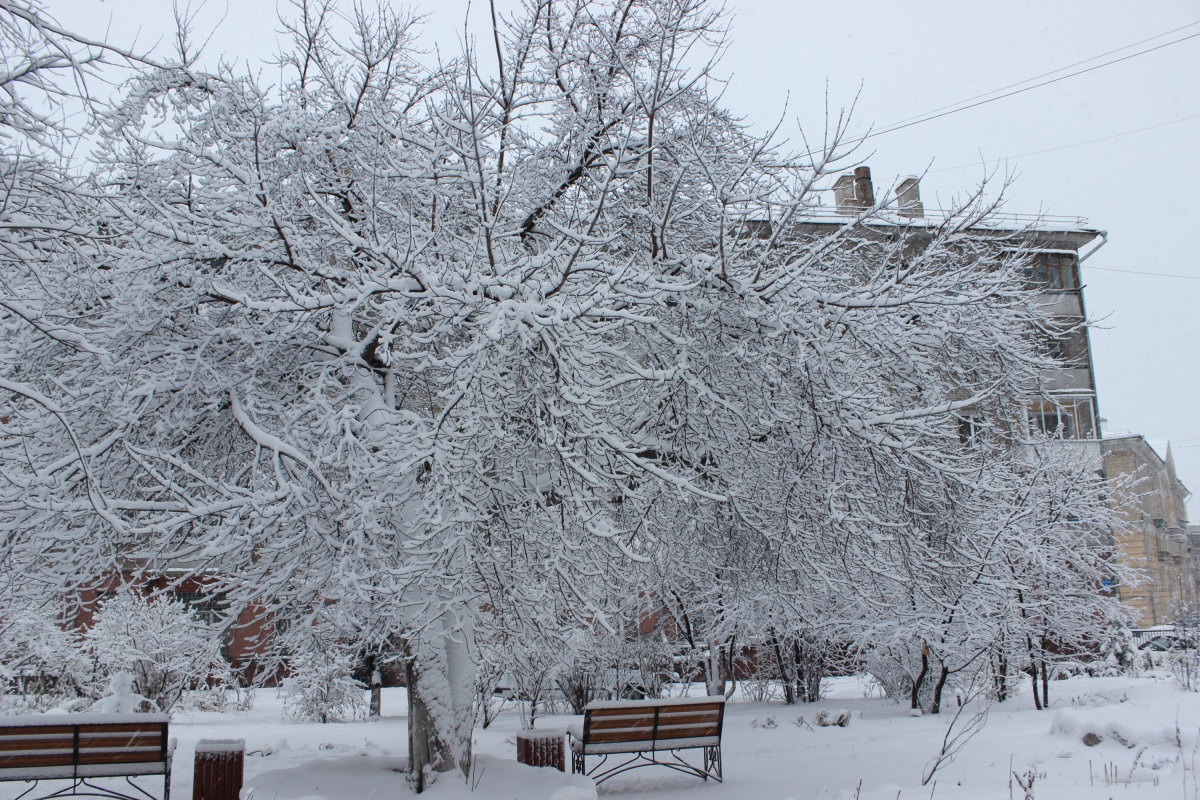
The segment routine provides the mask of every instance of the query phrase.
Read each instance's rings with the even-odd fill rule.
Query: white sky
[[[862,160],[872,167],[877,187],[899,176],[931,170],[921,183],[926,207],[937,207],[982,176],[981,160],[1006,159],[1000,166],[1019,177],[1008,193],[1007,211],[1082,216],[1110,235],[1110,243],[1083,265],[1087,309],[1103,327],[1090,334],[1104,431],[1142,433],[1162,453],[1170,439],[1181,480],[1195,491],[1190,517],[1200,522],[1200,420],[1194,350],[1200,343],[1200,267],[1193,229],[1200,217],[1196,196],[1200,123],[1199,114],[1200,41],[1200,36],[1129,60],[870,140]],[[731,0],[733,40],[719,71],[731,77],[723,102],[758,126],[773,125],[787,111],[782,133],[797,140],[797,123],[820,137],[827,100],[834,114],[858,98],[855,129],[878,128],[1200,21],[1198,0],[984,0],[816,2],[809,0]],[[170,44],[172,5],[164,0],[46,0],[53,14],[69,28],[124,44]],[[272,0],[208,1],[198,12],[197,29],[214,32],[206,52],[257,65],[276,51],[277,4]],[[468,0],[418,3],[427,15],[423,45],[450,54],[460,52]],[[468,26],[486,45],[487,0],[473,0]],[[1200,32],[1199,25],[1083,66],[1082,68]],[[1177,124],[1034,155],[1011,158],[1178,120]],[[1169,273],[1190,279],[1128,274],[1109,270]],[[515,7],[515,0],[496,0],[501,10]]]

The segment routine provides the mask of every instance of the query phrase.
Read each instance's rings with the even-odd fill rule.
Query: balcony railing
[[[1090,231],[1088,220],[1080,216],[1046,215],[999,212],[991,215],[983,227],[1001,230],[1011,228],[1056,231]],[[878,211],[871,220],[880,224],[897,225],[936,226],[953,216],[953,211],[926,208],[922,217],[913,217],[902,214],[899,208],[893,207]],[[856,216],[866,210],[854,207],[839,207],[828,205],[818,205],[806,209],[798,214],[797,221],[830,222],[845,221]]]

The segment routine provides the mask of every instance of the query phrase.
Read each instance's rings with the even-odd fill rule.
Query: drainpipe
[[[1100,413],[1098,403],[1098,393],[1096,389],[1096,380],[1090,339],[1088,335],[1087,360],[1092,393],[1093,434],[1099,441],[1103,435],[1100,425]],[[1106,231],[1097,231],[1100,240],[1084,254],[1080,254],[1077,258],[1077,265],[1089,258],[1102,247],[1106,244],[1108,239]],[[1084,300],[1082,272],[1078,275],[1079,281],[1079,288],[1080,310],[1085,320],[1088,319]],[[1100,472],[1104,472],[1103,465]]]
[[[1089,258],[1097,251],[1106,244],[1108,239],[1106,231],[1097,231],[1097,233],[1100,238],[1099,242],[1094,245],[1086,254],[1082,254],[1078,256],[1077,263],[1083,263],[1088,258]]]

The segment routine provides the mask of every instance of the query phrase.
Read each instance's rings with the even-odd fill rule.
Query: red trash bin
[[[565,773],[565,733],[561,731],[524,731],[517,735],[517,759],[519,763],[541,767],[553,767]]]
[[[193,789],[193,800],[239,800],[239,795],[243,786],[245,745],[244,740],[220,740],[202,739],[196,744]]]

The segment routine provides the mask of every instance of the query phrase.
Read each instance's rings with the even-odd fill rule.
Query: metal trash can
[[[517,735],[517,759],[519,763],[540,767],[553,767],[565,773],[565,733],[561,731],[523,731]]]
[[[244,740],[225,740],[203,739],[196,744],[193,789],[193,800],[239,800],[240,792],[243,786],[245,745]]]

